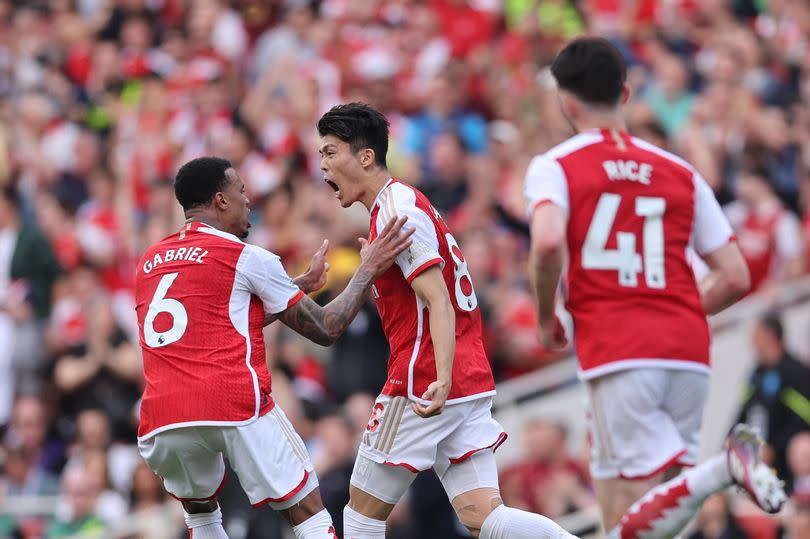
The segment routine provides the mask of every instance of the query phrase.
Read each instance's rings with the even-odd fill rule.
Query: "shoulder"
[[[635,147],[643,151],[653,154],[666,161],[673,166],[680,168],[693,177],[698,176],[696,169],[688,162],[679,156],[642,139],[635,137],[631,137],[631,141]]]
[[[381,205],[385,203],[397,208],[403,208],[416,206],[419,193],[415,188],[399,180],[395,180],[388,184],[381,194],[380,201]]]
[[[196,231],[204,235],[202,237],[207,239],[214,243],[220,243],[224,245],[233,244],[242,247],[247,246],[244,242],[234,235],[209,226],[202,226]]]
[[[240,266],[246,267],[263,266],[270,264],[280,263],[280,256],[272,252],[255,245],[239,242],[242,246],[240,261]]]
[[[395,180],[388,184],[382,191],[378,200],[379,210],[377,214],[377,220],[378,224],[384,224],[396,216],[405,215],[412,219],[415,217],[427,216],[427,209],[430,205],[426,197],[415,188],[398,180]]]

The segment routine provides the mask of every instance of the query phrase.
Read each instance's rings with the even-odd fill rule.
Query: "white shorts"
[[[397,473],[406,481],[405,489],[417,472],[433,468],[441,480],[445,477],[450,467],[471,460],[483,463],[483,459],[470,459],[474,455],[480,452],[492,454],[508,437],[501,426],[491,415],[492,398],[488,397],[446,406],[440,415],[423,419],[412,410],[411,401],[404,397],[392,397],[380,395],[376,400],[359,448],[359,455],[352,478],[352,484],[368,492],[364,486],[370,484],[359,476],[368,474],[360,462],[369,461],[381,465],[408,470],[409,474]],[[398,500],[392,500],[401,489],[397,486],[390,494],[369,492],[387,503],[394,503]],[[467,489],[489,486],[497,487],[497,473],[492,486],[491,481]],[[454,478],[455,485],[461,482],[460,478]]]
[[[586,381],[588,404],[588,418],[591,447],[591,474],[594,479],[647,479],[674,465],[691,466],[696,464],[698,453],[698,438],[710,379],[707,373],[685,370],[650,368],[639,368],[620,371]]]
[[[225,484],[225,456],[229,461],[252,505],[256,507],[268,504],[275,509],[285,509],[297,503],[319,485],[306,448],[280,407],[276,405],[271,411],[248,425],[235,427],[204,426],[178,428],[162,432],[138,443],[140,453],[152,470],[163,479],[167,492],[180,501],[197,502],[214,499]]]

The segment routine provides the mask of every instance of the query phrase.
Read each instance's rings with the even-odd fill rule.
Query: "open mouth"
[[[324,181],[333,189],[335,193],[335,197],[338,198],[340,197],[340,189],[338,185],[334,182],[330,180],[325,178]]]

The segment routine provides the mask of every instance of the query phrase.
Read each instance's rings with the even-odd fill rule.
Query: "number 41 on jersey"
[[[607,249],[606,246],[622,199],[621,195],[610,193],[603,193],[599,200],[588,230],[582,249],[582,264],[584,269],[607,270],[617,270],[619,285],[627,287],[638,287],[638,273],[644,272],[646,285],[651,288],[662,289],[666,287],[666,280],[664,262],[664,239],[663,218],[666,208],[666,202],[663,197],[635,197],[635,215],[644,218],[642,233],[643,237],[643,254],[638,254],[636,249],[637,237],[633,232],[616,232],[616,249]]]

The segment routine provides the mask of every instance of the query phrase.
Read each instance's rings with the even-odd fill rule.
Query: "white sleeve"
[[[393,209],[388,205],[382,207],[378,213],[376,225],[378,232],[382,230],[389,220],[397,216],[407,216],[409,220],[405,223],[404,228],[414,228],[416,232],[411,236],[412,244],[409,248],[398,255],[395,262],[409,283],[422,272],[432,266],[438,264],[443,268],[444,262],[438,251],[439,245],[435,224],[424,211],[406,201],[395,204]]]
[[[236,278],[238,283],[242,284],[247,291],[257,296],[262,300],[265,312],[276,314],[287,309],[303,297],[303,293],[294,283],[284,269],[277,255],[253,245],[247,244],[237,264]]]
[[[692,237],[692,243],[698,255],[704,255],[713,251],[732,241],[734,236],[731,226],[715,197],[711,189],[699,173],[695,172],[693,177],[695,188],[695,210]]]
[[[803,241],[803,236],[800,223],[795,215],[785,210],[776,224],[775,233],[775,241],[777,251],[781,259],[791,259],[800,255],[804,248]]]
[[[539,155],[533,158],[527,170],[524,185],[524,192],[527,204],[527,210],[529,217],[538,204],[544,202],[550,202],[562,208],[567,214],[569,210],[569,198],[567,182],[564,171],[556,160],[544,155]]]

